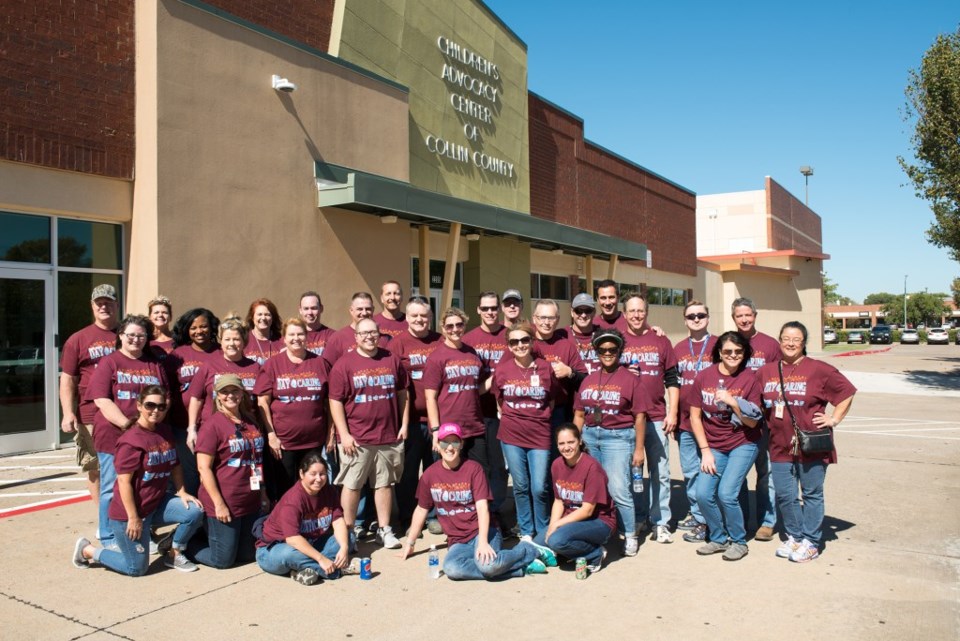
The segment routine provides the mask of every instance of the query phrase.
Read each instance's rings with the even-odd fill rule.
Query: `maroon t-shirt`
[[[322,487],[316,496],[309,494],[299,480],[283,495],[265,522],[263,528],[262,539],[257,541],[257,547],[263,547],[275,542],[283,542],[289,537],[300,535],[312,543],[332,530],[333,522],[344,517],[340,501],[340,494],[336,487],[328,483]]]
[[[214,346],[207,352],[195,350],[192,345],[183,345],[175,349],[164,362],[164,366],[171,384],[174,388],[171,392],[171,407],[167,416],[167,421],[176,429],[186,430],[188,422],[188,409],[191,396],[191,386],[194,378],[201,368],[208,360],[223,357],[218,347]]]
[[[429,330],[427,335],[422,338],[416,337],[408,331],[404,331],[391,340],[387,346],[387,350],[399,357],[410,382],[408,392],[411,397],[411,406],[414,411],[410,418],[411,425],[420,422],[426,422],[427,418],[426,404],[423,392],[423,375],[427,359],[430,355],[443,340],[440,334]]]
[[[688,337],[675,344],[674,349],[681,385],[679,399],[679,429],[685,431],[691,431],[689,416],[690,399],[692,392],[692,385],[698,373],[712,365],[712,351],[717,340],[715,336],[707,335],[702,341],[694,341]]]
[[[261,340],[254,336],[253,332],[249,332],[247,343],[244,350],[244,356],[249,359],[255,361],[262,366],[267,360],[283,351],[285,347],[284,341],[280,339],[274,341],[266,340]]]
[[[260,491],[251,489],[250,479],[253,472],[258,470],[262,475],[264,439],[257,426],[247,423],[235,424],[223,413],[217,412],[205,422],[197,434],[196,452],[211,455],[213,459],[212,466],[220,492],[233,518],[258,513],[260,504]],[[214,503],[207,489],[201,484],[198,496],[207,515],[214,516],[216,512]]]
[[[782,400],[787,401],[800,429],[806,431],[819,429],[813,422],[813,414],[825,412],[827,404],[836,405],[855,394],[857,390],[849,380],[833,366],[824,362],[805,357],[795,365],[783,364],[783,377],[785,390],[781,397],[778,363],[771,363],[762,367],[757,374],[761,386],[765,416],[771,434],[769,450],[772,462],[792,462],[794,458],[791,441],[794,433],[787,407],[783,407],[782,418],[775,418],[775,402]],[[830,453],[806,455],[798,451],[799,458],[804,461],[821,461],[825,463],[837,463],[837,454],[835,449]]]
[[[715,401],[715,392],[722,387],[736,398],[740,398],[760,406],[761,402],[761,388],[755,373],[746,367],[738,376],[721,375],[719,365],[715,364],[700,372],[693,384],[690,406],[701,409],[701,418],[708,444],[713,449],[723,452],[729,452],[737,447],[750,442],[756,443],[761,437],[760,424],[752,428],[744,426],[736,426],[731,422],[732,410],[718,408]]]
[[[578,393],[574,398],[574,409],[585,411],[585,426],[592,427],[591,412],[592,408],[601,407],[602,419],[599,426],[608,429],[625,429],[634,427],[636,414],[646,413],[653,403],[648,391],[641,385],[640,379],[622,366],[611,373],[600,370],[588,375],[582,382]]]
[[[151,340],[149,347],[151,352],[157,361],[162,363],[174,350],[174,340],[158,341]]]
[[[477,436],[485,433],[480,403],[483,363],[472,347],[464,344],[457,350],[441,342],[427,359],[423,379],[423,389],[438,391],[437,399],[440,423],[454,422],[460,425],[462,434],[465,438]]]
[[[322,355],[330,368],[345,354],[354,352],[357,346],[356,339],[356,330],[349,325],[334,332],[328,340]],[[384,334],[382,331],[378,340],[378,347],[386,348],[391,336]]]
[[[86,391],[99,360],[115,351],[117,336],[116,330],[105,330],[92,323],[70,336],[63,347],[60,362],[60,369],[64,373],[78,378],[78,415],[83,424],[89,425],[93,423],[97,409],[94,403],[86,398]]]
[[[624,367],[633,367],[638,370],[641,383],[647,391],[654,403],[647,414],[647,421],[663,421],[666,415],[665,388],[664,377],[666,370],[677,366],[676,356],[673,347],[665,336],[658,336],[653,330],[649,330],[640,336],[624,331],[625,344],[620,361]]]
[[[403,313],[398,320],[380,313],[373,318],[377,322],[382,338],[385,337],[387,342],[395,338],[403,333],[408,333],[408,324]]]
[[[307,330],[306,337],[305,348],[309,351],[321,357],[324,355],[326,345],[335,333],[333,329],[321,324],[317,330]]]
[[[255,384],[261,368],[257,362],[243,357],[238,361],[234,362],[222,357],[222,352],[218,358],[209,358],[196,375],[191,388],[190,397],[202,401],[202,420],[208,419],[216,410],[216,393],[214,389],[217,379],[226,374],[233,374],[239,377],[246,392],[253,395]],[[255,410],[256,404],[256,398],[251,398],[251,410]]]
[[[136,424],[121,435],[117,441],[114,464],[117,474],[132,474],[132,481],[137,514],[142,518],[154,511],[167,492],[172,471],[178,464],[177,454],[171,427],[159,423],[154,431],[146,430]],[[128,516],[123,504],[120,490],[116,486],[108,510],[108,518],[119,521],[128,521]]]
[[[568,330],[568,334],[570,338],[575,344],[578,350],[581,360],[586,368],[588,374],[598,370],[601,368],[599,360],[592,342],[592,334],[584,334],[577,332],[574,326],[570,326]]]
[[[782,356],[780,346],[778,341],[772,337],[760,332],[756,332],[749,340],[750,345],[753,352],[751,357],[747,364],[747,368],[753,371],[757,371],[764,365],[768,363],[773,363],[780,360]]]
[[[160,385],[168,389],[166,373],[161,365],[147,351],[139,359],[132,359],[118,350],[101,359],[91,379],[85,398],[91,402],[98,398],[104,398],[112,400],[126,417],[132,418],[138,415],[136,406],[137,396],[143,388],[152,385]],[[114,454],[121,430],[106,419],[98,409],[93,420],[94,427],[94,443],[97,451],[101,453]]]
[[[407,375],[398,357],[384,349],[379,349],[373,357],[366,357],[356,351],[347,353],[338,360],[329,374],[329,398],[341,402],[344,406],[348,430],[359,445],[382,445],[396,443],[399,430],[402,411],[398,403],[397,391],[408,388]]]
[[[284,449],[300,450],[318,447],[326,443],[328,435],[327,411],[327,365],[323,359],[308,351],[301,363],[293,363],[288,352],[281,353],[268,360],[259,373],[253,392],[258,396],[270,395],[270,410],[274,429]]]
[[[555,459],[551,466],[551,477],[553,481],[555,498],[563,502],[564,510],[561,516],[565,516],[580,508],[584,502],[594,504],[595,508],[590,519],[599,519],[613,530],[616,526],[616,512],[607,488],[608,478],[600,463],[588,454],[582,453],[575,466],[569,466],[561,456]]]
[[[502,442],[519,447],[544,450],[550,450],[552,438],[550,420],[553,400],[559,392],[559,384],[549,363],[537,357],[529,368],[521,368],[511,356],[500,361],[494,375],[492,392],[501,406],[501,419],[498,437]]]
[[[593,322],[596,327],[600,329],[616,329],[623,334],[627,333],[628,327],[625,315],[618,310],[615,316],[612,320],[606,320],[603,316],[598,309]]]
[[[441,460],[431,465],[421,476],[417,490],[417,501],[419,506],[427,510],[436,509],[436,516],[447,539],[448,548],[455,544],[468,542],[478,535],[479,529],[476,501],[481,500],[492,501],[492,496],[481,466],[473,460],[463,460],[457,469],[447,469]]]
[[[491,332],[486,331],[480,326],[463,335],[462,342],[466,345],[473,347],[483,364],[483,379],[492,376],[498,363],[508,351],[507,339],[508,331],[506,327],[502,325],[495,331]],[[481,410],[483,418],[497,418],[498,410],[495,399],[492,394],[484,394],[480,396],[481,404]]]
[[[576,343],[571,340],[565,329],[557,329],[549,339],[535,339],[533,347],[534,354],[543,358],[549,363],[558,362],[565,364],[575,371],[583,374],[587,374],[587,369],[580,357],[580,353]],[[568,394],[566,385],[571,379],[562,379],[555,401],[556,406],[564,406],[568,401]]]

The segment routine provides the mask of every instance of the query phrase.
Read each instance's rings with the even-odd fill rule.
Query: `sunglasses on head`
[[[147,401],[142,404],[145,409],[149,411],[164,411],[168,408],[166,403],[158,403]]]
[[[709,317],[709,315],[705,313],[691,313],[684,316],[685,320],[694,321],[702,320]]]
[[[511,347],[515,347],[519,345],[527,345],[531,343],[531,337],[524,337],[523,338],[511,339],[508,340],[508,345]]]

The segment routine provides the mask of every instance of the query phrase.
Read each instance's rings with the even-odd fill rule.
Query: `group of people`
[[[674,524],[702,555],[720,553],[729,561],[747,555],[745,518],[746,474],[757,466],[758,541],[775,538],[779,511],[784,539],[776,554],[798,562],[817,558],[822,537],[824,475],[836,452],[807,455],[795,447],[796,432],[836,426],[849,409],[855,389],[833,366],[806,357],[807,330],[799,323],[786,323],[777,340],[755,330],[756,309],[748,299],[735,300],[732,311],[737,330],[712,337],[706,305],[692,300],[682,311],[690,335],[674,346],[647,318],[647,301],[637,292],[620,297],[615,281],[600,281],[596,299],[585,293],[573,297],[570,328],[560,328],[559,306],[553,300],[537,300],[527,321],[520,291],[482,292],[478,302],[479,327],[467,332],[468,314],[455,307],[442,311],[436,332],[428,299],[416,295],[404,302],[400,284],[390,280],[381,287],[379,313],[369,292],[357,292],[349,302],[350,324],[336,331],[322,324],[322,298],[312,290],[301,295],[297,315],[283,322],[273,301],[254,299],[244,317],[231,313],[221,320],[207,308],[190,309],[173,322],[172,302],[161,295],[147,303],[147,314],[119,318],[115,288],[100,284],[91,294],[94,323],[69,338],[62,351],[60,392],[64,431],[76,433],[78,463],[88,472],[91,495],[99,504],[97,545],[81,537],[72,552],[77,568],[95,563],[132,576],[146,573],[150,553],[163,554],[165,564],[182,572],[255,560],[266,572],[289,575],[306,585],[360,571],[352,557],[358,540],[373,533],[377,544],[408,558],[425,527],[448,538],[443,570],[450,579],[498,578],[543,573],[561,558],[584,559],[590,572],[600,571],[611,539],[623,538],[622,555],[635,556],[646,533],[660,543],[671,543],[669,438],[677,438],[690,514]],[[510,474],[517,523],[511,528],[503,513]],[[166,537],[151,536],[152,529],[177,525]],[[511,550],[501,546],[511,534],[521,539]],[[407,531],[403,543],[391,525]]]

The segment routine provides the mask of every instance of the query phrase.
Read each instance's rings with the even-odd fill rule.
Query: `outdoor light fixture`
[[[384,224],[393,224],[398,222],[398,216],[394,215],[385,215],[380,218],[380,222]]]
[[[563,255],[564,251],[562,248],[556,248],[558,249],[553,249],[551,253],[555,255]]]
[[[465,234],[465,236],[466,240],[471,241],[479,241],[481,237],[479,233],[467,233],[469,234]]]
[[[289,93],[296,91],[297,85],[287,79],[275,74],[272,77],[272,88],[280,92]]]

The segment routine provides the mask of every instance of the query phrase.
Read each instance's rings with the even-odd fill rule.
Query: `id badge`
[[[539,387],[540,385],[540,378],[538,374],[532,374],[530,378],[530,383],[532,387]]]
[[[778,419],[782,419],[784,414],[784,402],[776,401],[774,407],[774,416]]]
[[[254,491],[260,490],[261,486],[261,482],[263,477],[262,465],[254,465],[256,466],[251,466],[250,489]]]

